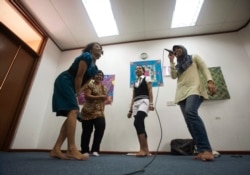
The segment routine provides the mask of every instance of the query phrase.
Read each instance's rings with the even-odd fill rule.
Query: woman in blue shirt
[[[87,45],[83,51],[83,53],[75,59],[69,69],[61,73],[56,79],[54,85],[54,91],[53,95],[52,104],[53,112],[56,112],[56,116],[62,116],[67,117],[61,128],[59,135],[55,144],[53,148],[50,153],[50,156],[54,158],[65,159],[70,159],[85,160],[89,158],[87,156],[83,155],[79,152],[75,143],[75,139],[76,121],[79,110],[79,104],[78,106],[77,96],[82,92],[82,87],[90,81],[93,76],[97,73],[98,69],[96,65],[96,60],[100,58],[103,53],[102,47],[98,42],[94,42]],[[68,143],[66,155],[62,154],[61,147],[66,138]]]

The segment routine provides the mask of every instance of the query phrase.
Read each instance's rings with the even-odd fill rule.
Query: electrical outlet
[[[167,106],[176,106],[175,102],[173,101],[167,101]]]

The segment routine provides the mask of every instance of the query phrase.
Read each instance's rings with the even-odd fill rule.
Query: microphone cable
[[[160,87],[158,86],[157,92],[155,100],[155,109],[154,109],[156,113],[160,128],[160,139],[158,144],[157,149],[154,155],[153,156],[153,157],[142,169],[135,171],[125,174],[122,175],[133,175],[138,173],[142,173],[146,171],[145,170],[149,165],[153,163],[153,162],[156,158],[158,154],[160,145],[161,145],[163,132],[162,131],[162,127],[160,118],[156,107],[158,105],[156,105],[158,100],[159,90]],[[164,49],[163,51],[163,59],[162,66],[164,62]]]

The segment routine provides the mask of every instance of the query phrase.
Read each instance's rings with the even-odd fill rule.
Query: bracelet
[[[150,103],[150,105],[153,105],[153,103]]]

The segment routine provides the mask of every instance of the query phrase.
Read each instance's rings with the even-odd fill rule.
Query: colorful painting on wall
[[[134,87],[133,86],[136,80],[136,76],[135,69],[136,71],[136,66],[140,65],[144,67],[145,67],[145,74],[146,76],[150,76],[152,80],[152,87],[163,86],[162,70],[161,61],[159,60],[154,60],[150,61],[146,61],[132,62],[130,64],[130,87]]]
[[[106,105],[111,104],[112,104],[113,101],[114,91],[115,75],[104,75],[104,77],[103,82],[102,82],[107,89],[108,93],[108,98],[105,103]],[[79,97],[78,96],[78,101],[80,105],[83,105],[85,101],[84,93],[81,93]]]

